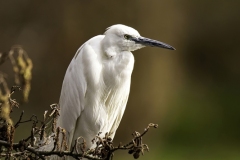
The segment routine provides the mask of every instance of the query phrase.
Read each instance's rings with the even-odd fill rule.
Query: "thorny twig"
[[[100,157],[103,159],[111,159],[112,155],[113,157],[113,152],[115,152],[117,150],[128,150],[129,155],[130,154],[133,154],[133,156],[135,159],[139,158],[140,154],[140,153],[144,154],[144,151],[149,151],[149,148],[147,144],[143,144],[142,139],[142,138],[148,131],[151,127],[157,128],[159,126],[156,124],[150,123],[147,127],[142,134],[136,131],[132,134],[134,138],[128,143],[124,145],[119,144],[116,148],[115,146],[114,148],[111,136],[112,135],[107,133],[106,132],[105,137],[101,138],[98,134],[95,138],[94,141],[96,141],[96,146],[93,152],[93,155],[99,157]],[[97,141],[95,140],[98,139]]]
[[[16,130],[17,126],[18,128],[21,123],[33,122],[33,124],[39,123],[38,122],[38,120],[36,115],[32,115],[28,120],[22,121],[22,120],[24,113],[24,109],[21,113],[20,117],[16,124],[14,126]]]

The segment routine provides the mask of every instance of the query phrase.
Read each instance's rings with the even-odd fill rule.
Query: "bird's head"
[[[118,24],[116,25],[114,25],[108,28],[107,29],[105,33],[105,37],[104,39],[105,47],[120,51],[133,51],[147,46],[164,48],[166,49],[175,50],[173,47],[165,43],[155,40],[147,38],[140,36],[139,32],[136,30],[130,27],[124,25]]]

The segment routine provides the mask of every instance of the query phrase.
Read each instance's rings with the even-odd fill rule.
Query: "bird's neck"
[[[120,48],[118,47],[117,42],[116,42],[109,38],[105,37],[105,39],[104,37],[101,43],[102,43],[102,48],[103,52],[107,58],[113,58],[117,56],[122,52]]]
[[[104,53],[107,58],[117,58],[115,57],[120,55],[120,50],[119,52],[118,48],[114,47],[109,47],[104,49]]]

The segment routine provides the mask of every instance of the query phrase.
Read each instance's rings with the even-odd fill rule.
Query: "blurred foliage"
[[[10,88],[8,83],[7,82],[7,74],[3,72],[0,71],[0,134],[0,139],[8,142],[11,144],[13,143],[14,127],[14,123],[10,115],[10,113],[12,113],[14,107],[18,108],[19,107],[19,103],[14,100],[16,99],[12,99],[11,96],[16,90],[21,90],[21,88],[17,86],[14,86]],[[13,67],[15,85],[21,85],[23,88],[23,102],[27,102],[31,84],[31,73],[32,65],[31,60],[21,46],[13,46],[10,50],[9,52],[0,52],[0,65],[1,65],[5,62],[10,59],[12,65],[8,67]],[[11,146],[10,149],[12,148]]]
[[[21,46],[17,45],[13,46],[12,46],[9,52],[4,52],[0,53],[0,65],[2,64],[9,59],[10,59],[11,64],[14,74],[14,85],[17,85],[22,87],[23,91],[23,97],[22,102],[27,102],[28,100],[29,95],[31,87],[32,72],[32,68],[33,66],[32,61],[28,56],[26,52]],[[4,102],[8,102],[8,97],[10,93],[10,88],[6,82],[7,74],[0,72],[0,85],[2,86],[2,90],[0,87],[0,100]],[[9,68],[11,67],[9,66],[8,66]]]
[[[122,23],[137,29],[142,35],[168,43],[175,47],[177,51],[171,52],[154,48],[147,48],[134,52],[136,61],[132,79],[131,93],[125,114],[116,135],[115,142],[124,141],[129,138],[121,135],[129,135],[134,128],[141,129],[140,125],[151,121],[159,124],[159,133],[154,135],[150,139],[157,150],[150,151],[155,159],[177,160],[186,159],[228,159],[232,160],[240,158],[240,141],[239,137],[240,129],[239,125],[240,119],[239,115],[240,93],[240,49],[238,44],[240,35],[239,1],[206,1],[175,0],[167,1],[129,1],[125,0],[119,1],[85,1],[81,0],[61,1],[32,1],[28,0],[18,1],[0,1],[0,46],[1,50],[8,50],[12,44],[21,44],[30,53],[34,64],[33,73],[32,89],[29,103],[25,105],[27,114],[41,113],[53,102],[58,102],[62,82],[67,66],[78,48],[88,39],[98,34],[102,34],[106,28],[113,24]],[[1,67],[1,71],[12,72],[5,62]],[[14,113],[14,118],[19,117],[19,113]],[[149,159],[149,157],[141,157],[141,159]],[[10,75],[8,79],[14,79]],[[18,134],[28,134],[22,132]]]
[[[21,46],[13,46],[10,51],[9,53],[9,57],[13,67],[13,70],[15,74],[15,84],[18,85],[22,86],[23,90],[23,102],[27,102],[28,101],[29,93],[31,88],[32,70],[33,65],[31,60]],[[17,53],[17,57],[15,61],[14,55],[15,51]]]

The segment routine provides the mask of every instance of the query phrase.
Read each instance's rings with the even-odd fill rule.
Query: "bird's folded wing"
[[[58,123],[59,126],[64,128],[67,132],[70,137],[69,141],[71,141],[71,136],[74,132],[74,130],[78,117],[80,117],[81,113],[84,109],[84,98],[86,91],[86,82],[83,74],[83,65],[81,62],[81,57],[76,58],[78,59],[73,58],[66,72],[63,83],[60,98],[60,115]],[[77,53],[81,51],[79,49],[79,51]]]

